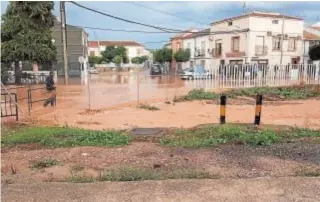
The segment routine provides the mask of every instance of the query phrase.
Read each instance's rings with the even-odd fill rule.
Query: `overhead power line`
[[[137,6],[145,8],[151,10],[162,13],[168,15],[178,18],[189,21],[204,25],[211,25],[208,23],[206,23],[195,20],[181,16],[176,15],[165,11],[160,10],[146,6],[135,2],[131,2],[127,1],[129,2],[124,2],[127,3],[132,4]]]
[[[146,44],[159,43],[167,43],[171,41],[160,41],[158,42],[140,42],[140,44]]]
[[[80,28],[82,28],[95,30],[112,31],[117,32],[121,32],[138,33],[142,33],[157,34],[161,34],[161,33],[165,34],[176,33],[181,33],[179,32],[167,32],[161,31],[163,32],[157,31],[151,31],[135,30],[131,30],[115,29],[105,28],[91,27],[83,26],[73,25]]]
[[[149,27],[163,31],[172,31],[183,32],[183,30],[174,29],[161,27],[157,26],[150,25],[142,23],[129,20],[119,17],[115,16],[99,11],[82,5],[76,2],[72,1],[69,2],[71,3],[85,9],[93,12],[98,13],[105,16],[116,19],[122,21],[126,22],[143,26],[148,27]]]
[[[141,26],[149,27],[163,31],[163,33],[187,33],[198,34],[202,32],[188,31],[181,30],[175,29],[167,28],[156,26],[146,24],[129,20],[115,16],[99,11],[95,9],[90,8],[77,3],[73,1],[70,1],[70,3],[71,3],[85,9],[102,15],[113,18],[119,20],[134,24],[143,25]],[[249,30],[229,30],[227,31],[209,32],[207,33],[210,35],[220,34],[229,33],[236,33],[245,32]],[[99,28],[100,30],[105,29],[103,28]],[[90,28],[88,27],[87,27],[88,29]],[[106,30],[109,31],[111,30]],[[96,27],[95,29],[97,29]],[[136,31],[135,29],[134,31]]]

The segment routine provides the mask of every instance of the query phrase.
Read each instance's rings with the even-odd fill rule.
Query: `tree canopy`
[[[89,56],[89,63],[92,64],[101,64],[102,62],[102,57],[94,56]]]
[[[164,48],[157,50],[153,52],[153,58],[155,62],[163,63],[166,62],[171,62],[172,58],[172,49]]]
[[[319,44],[312,46],[309,50],[309,56],[311,60],[320,60],[320,44]]]
[[[120,56],[117,58],[121,57],[122,62],[124,63],[128,63],[129,61],[129,59],[127,53],[127,49],[125,47],[121,46],[117,47],[113,46],[109,46],[101,53],[102,57],[102,61],[106,62],[107,63],[113,62],[116,56]],[[118,59],[116,60],[118,61]]]
[[[139,57],[135,57],[131,59],[131,62],[134,64],[141,64],[148,60],[148,56],[143,56]]]
[[[176,53],[175,51],[174,57],[177,62],[186,62],[190,60],[190,49],[179,49]]]
[[[16,66],[19,61],[28,61],[39,64],[46,63],[50,63],[56,60],[56,48],[52,41],[51,29],[54,25],[55,17],[52,12],[54,8],[54,1],[11,1],[2,17],[1,38],[1,61],[6,62],[16,62]]]

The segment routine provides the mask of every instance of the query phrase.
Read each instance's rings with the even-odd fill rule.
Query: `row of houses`
[[[225,19],[211,23],[210,28],[204,30],[188,29],[185,33],[178,34],[171,38],[171,43],[166,44],[165,46],[172,49],[174,53],[180,49],[190,49],[191,54],[190,61],[180,64],[173,60],[171,64],[171,69],[191,67],[195,65],[201,65],[208,69],[219,65],[236,64],[266,64],[275,65],[292,63],[293,64],[301,64],[299,63],[310,64],[315,63],[315,61],[311,61],[308,55],[309,47],[320,42],[320,24],[316,24],[312,26],[305,25],[303,19],[298,17],[283,15],[277,13],[255,12],[250,12],[242,15]]]
[[[67,47],[67,51],[69,74],[71,76],[81,76],[86,72],[89,67],[89,56],[101,56],[102,51],[104,51],[107,46],[124,46],[127,50],[130,66],[131,62],[131,59],[138,56],[147,56],[152,60],[152,53],[145,46],[134,41],[89,41],[89,35],[83,28],[71,25],[67,25],[66,28]],[[57,18],[54,26],[52,32],[52,40],[55,45],[57,49],[57,63],[55,69],[57,69],[59,75],[64,75],[63,54],[63,47],[61,35],[61,21]]]
[[[152,54],[150,50],[146,49],[146,47],[145,46],[134,41],[89,41],[88,46],[88,50],[89,56],[96,56],[100,57],[102,52],[105,51],[106,47],[111,46],[116,46],[114,47],[121,46],[126,47],[129,60],[129,64],[131,63],[131,59],[135,57],[148,56],[150,59],[152,56]]]

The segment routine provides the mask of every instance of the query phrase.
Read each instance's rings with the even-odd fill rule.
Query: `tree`
[[[178,65],[178,69],[179,71],[182,67],[181,68],[181,63],[184,62],[186,62],[190,60],[190,49],[179,49],[176,53],[175,51],[174,57],[175,59],[180,65]]]
[[[320,60],[320,44],[319,44],[312,46],[309,50],[309,56],[311,60]]]
[[[94,56],[89,56],[89,63],[92,64],[101,64],[102,62],[102,57]]]
[[[139,57],[135,57],[131,59],[131,62],[134,64],[141,64],[148,60],[148,56],[143,56]]]
[[[54,25],[55,18],[52,12],[54,8],[54,1],[17,1],[13,2],[9,2],[6,12],[2,15],[1,46],[1,60],[11,64],[15,64],[15,84],[21,84],[21,78],[22,70],[19,65],[20,61],[27,61],[38,64],[51,64],[56,61],[56,48],[52,42],[51,29]]]
[[[118,55],[114,57],[112,61],[113,62],[118,65],[120,65],[122,61],[123,57],[122,59],[122,56]]]
[[[139,57],[135,57],[131,59],[131,63],[136,64],[141,64],[140,61]]]
[[[149,59],[148,56],[141,56],[140,58],[140,62],[143,63]]]
[[[175,60],[178,62],[186,62],[190,60],[190,49],[179,49],[174,55]]]
[[[172,58],[172,49],[164,48],[157,50],[153,53],[154,57],[154,61],[161,63],[161,64],[167,62],[171,62]]]
[[[101,53],[102,57],[102,60],[108,63],[113,62],[113,60],[116,56],[120,56],[122,59],[123,63],[128,63],[129,61],[129,59],[127,55],[127,49],[125,47],[121,46],[117,47],[113,46],[109,46]]]

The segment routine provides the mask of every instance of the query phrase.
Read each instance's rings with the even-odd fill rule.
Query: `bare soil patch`
[[[114,148],[98,147],[81,147],[49,149],[40,149],[31,145],[30,147],[22,146],[11,148],[2,154],[2,183],[20,183],[43,182],[64,181],[74,175],[81,176],[90,176],[96,178],[102,174],[107,169],[115,168],[124,166],[151,170],[156,169],[160,171],[171,171],[185,169],[191,169],[206,172],[218,178],[247,178],[269,176],[275,177],[286,176],[300,176],[317,173],[320,168],[320,144],[316,144],[312,141],[308,143],[307,139],[290,143],[280,143],[272,146],[262,147],[251,147],[243,145],[223,145],[213,148],[199,149],[175,148],[160,146],[159,144],[150,142],[134,142],[127,146]],[[50,158],[62,163],[45,168],[39,169],[31,169],[32,162]],[[14,168],[15,173],[11,172]]]

